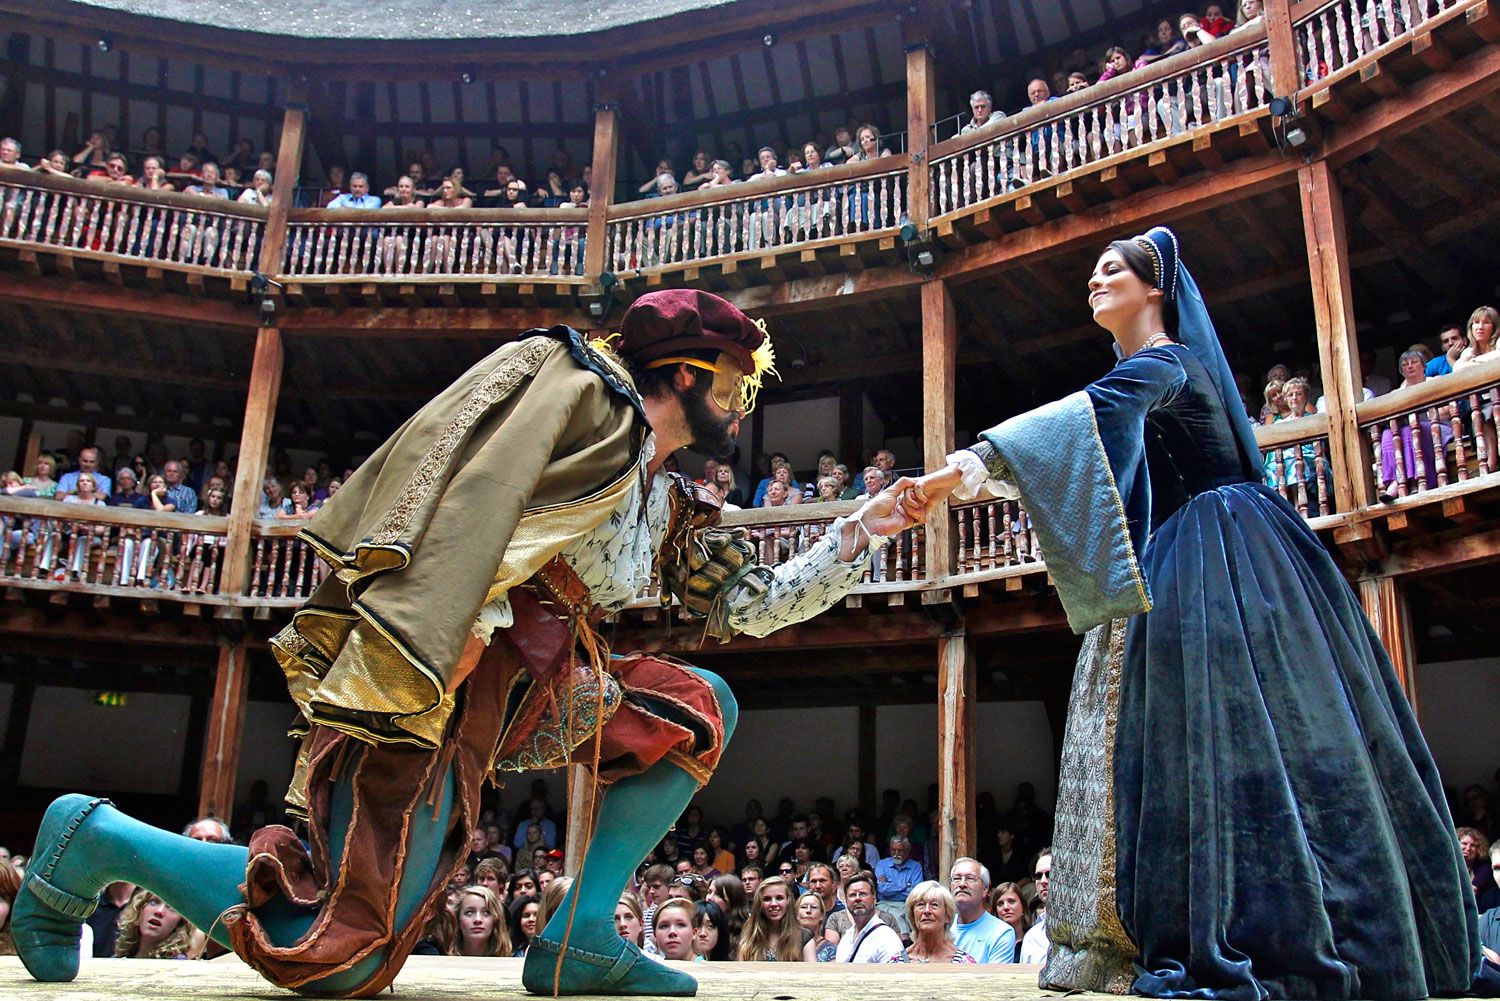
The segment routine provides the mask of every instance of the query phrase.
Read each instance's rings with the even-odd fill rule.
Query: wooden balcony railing
[[[547,278],[576,279],[583,275],[587,209],[496,209],[454,210],[406,208],[373,211],[343,210],[294,210],[290,213],[283,275],[295,279],[386,280]]]
[[[244,275],[254,270],[268,210],[194,195],[148,191],[99,181],[9,170],[0,173],[0,244],[36,251],[65,252],[71,256],[134,264]]]
[[[1303,2],[1292,11],[1302,87],[1335,76],[1410,39],[1421,28],[1444,17],[1448,11],[1469,5],[1463,0],[1333,0],[1329,2]]]
[[[724,525],[744,527],[759,549],[761,562],[770,566],[780,565],[805,552],[823,537],[835,518],[856,512],[863,502],[844,501],[829,503],[810,503],[772,508],[762,508],[726,513],[723,517]],[[919,526],[895,537],[872,562],[863,581],[867,584],[923,581],[927,579],[925,531]]]
[[[763,179],[610,207],[605,267],[616,272],[680,267],[741,256],[762,256],[768,253],[897,232],[905,220],[907,157],[903,154],[873,161],[802,172],[782,178]]]
[[[1393,501],[1499,473],[1500,457],[1497,453],[1497,420],[1500,416],[1500,365],[1486,364],[1394,391],[1376,399],[1363,402],[1356,407],[1357,421],[1370,446],[1370,471],[1376,495]]]
[[[1044,179],[1099,165],[1113,157],[1124,155],[1267,108],[1273,92],[1265,28],[1257,25],[1141,70],[1134,70],[1098,85],[933,146],[930,151],[932,218],[964,212],[984,202]]]
[[[952,509],[957,525],[958,548],[956,572],[960,574],[976,573],[1042,562],[1041,551],[1029,516],[1019,501],[983,500],[953,505]]]
[[[107,593],[130,593],[191,598],[217,594],[229,521],[225,518],[66,503],[57,500],[3,496],[0,505],[0,583],[32,583]]]
[[[1261,446],[1265,483],[1277,490],[1304,518],[1310,519],[1337,513],[1334,496],[1329,428],[1329,420],[1326,414],[1316,414],[1255,427],[1257,442]]]
[[[328,567],[307,543],[294,536],[304,526],[299,522],[282,522],[259,521],[252,528],[253,557],[251,573],[247,593],[251,598],[264,599],[266,603],[286,603],[296,605],[307,599],[328,574]]]

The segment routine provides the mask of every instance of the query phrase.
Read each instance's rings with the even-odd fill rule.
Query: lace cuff
[[[963,477],[962,481],[953,493],[954,499],[962,502],[976,499],[983,492],[997,498],[1012,499],[1019,497],[1019,490],[1007,478],[1010,472],[1006,463],[989,443],[982,440],[969,448],[959,450],[947,456],[947,461],[959,468]]]

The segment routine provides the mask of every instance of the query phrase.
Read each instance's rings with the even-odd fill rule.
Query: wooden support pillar
[[[290,104],[284,111],[283,126],[273,181],[272,202],[259,256],[258,269],[262,274],[273,276],[280,273],[286,246],[289,213],[294,199],[304,154],[307,129],[307,113],[304,107]]]
[[[1365,612],[1391,659],[1402,688],[1415,714],[1419,712],[1416,671],[1417,662],[1405,582],[1394,576],[1373,576],[1359,579],[1359,596]]]
[[[871,704],[859,704],[857,719],[857,792],[859,808],[867,823],[873,823],[877,801],[877,707]]]
[[[284,363],[284,350],[279,327],[269,326],[258,329],[251,370],[250,381],[239,449],[220,587],[222,594],[244,594],[248,583],[252,564],[252,527],[258,511],[263,480],[269,456]]]
[[[608,269],[606,257],[608,209],[614,200],[618,151],[618,107],[614,102],[602,101],[594,107],[595,123],[592,157],[592,177],[584,268],[585,276],[595,280]]]
[[[37,458],[40,454],[42,442],[41,433],[32,419],[27,418],[23,420],[20,437],[20,446],[16,468],[25,478],[33,475]]]
[[[590,767],[579,765],[569,765],[566,770],[568,789],[566,826],[564,846],[565,857],[564,868],[565,873],[576,877],[581,870],[583,859],[589,845],[589,837],[602,795],[594,797],[595,785]]]
[[[839,443],[838,448],[840,461],[850,465],[850,482],[846,485],[859,486],[858,479],[864,463],[864,421],[862,389],[858,383],[845,381],[839,385]]]
[[[955,308],[951,293],[943,280],[926,281],[921,287],[923,377],[922,388],[923,410],[923,460],[926,470],[943,468],[947,455],[954,449],[957,342]],[[933,511],[927,523],[927,578],[934,579],[951,575],[955,562],[957,541],[946,501]]]
[[[1263,7],[1263,18],[1266,25],[1271,69],[1272,91],[1274,95],[1292,97],[1302,88],[1291,12],[1292,0],[1265,0]]]
[[[199,816],[212,815],[228,821],[233,811],[235,790],[249,689],[250,667],[246,649],[240,643],[225,643],[220,649],[203,753],[198,812]]]
[[[977,775],[977,675],[972,641],[962,629],[938,640],[938,735],[939,790],[938,873],[946,875],[957,858],[973,855],[976,850],[975,810]]]
[[[906,49],[906,71],[908,106],[907,117],[907,148],[910,158],[908,177],[908,219],[921,231],[927,228],[930,211],[930,172],[927,153],[932,136],[931,129],[935,116],[935,70],[931,48],[925,38],[908,42]]]
[[[1320,364],[1330,423],[1330,455],[1337,512],[1347,512],[1374,502],[1364,445],[1358,432],[1355,408],[1363,397],[1343,201],[1337,179],[1327,160],[1317,160],[1299,169],[1299,185],[1314,304]]]

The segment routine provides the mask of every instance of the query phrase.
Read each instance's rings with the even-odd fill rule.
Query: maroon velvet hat
[[[725,299],[704,291],[688,289],[671,289],[648,293],[635,300],[622,319],[618,340],[612,345],[635,366],[646,367],[651,361],[676,356],[691,350],[715,350],[730,354],[746,375],[757,372],[755,352],[766,340],[765,329]]]

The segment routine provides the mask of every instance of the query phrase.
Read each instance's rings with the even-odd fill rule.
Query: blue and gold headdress
[[[1247,472],[1253,475],[1261,466],[1262,458],[1249,419],[1241,402],[1235,380],[1200,292],[1185,264],[1181,261],[1178,240],[1170,229],[1157,226],[1131,240],[1150,255],[1155,275],[1153,284],[1165,294],[1166,301],[1176,306],[1178,322],[1176,339],[1194,352],[1213,380],[1232,425]]]

